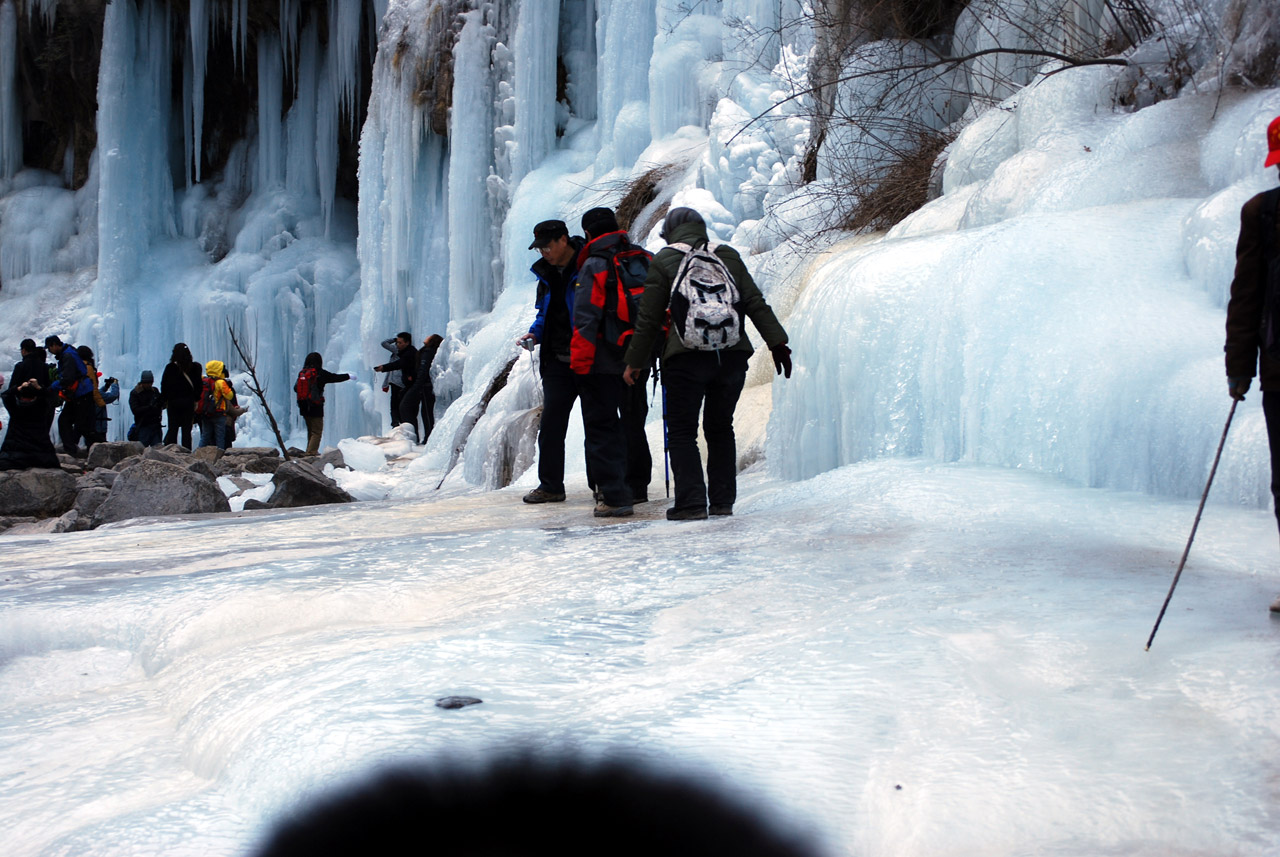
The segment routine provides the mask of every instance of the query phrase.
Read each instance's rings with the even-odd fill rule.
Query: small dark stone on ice
[[[445,709],[460,709],[472,705],[482,703],[481,699],[465,696],[447,696],[436,700],[435,706]]]
[[[895,785],[895,790],[902,790],[902,785],[898,784],[899,785]]]

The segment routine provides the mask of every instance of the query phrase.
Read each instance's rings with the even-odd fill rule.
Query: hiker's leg
[[[686,353],[664,360],[663,369],[667,391],[667,434],[670,465],[675,484],[674,509],[706,509],[707,496],[697,438],[699,412],[705,393],[707,378],[705,358],[716,359],[712,354]]]
[[[710,506],[732,506],[736,499],[736,443],[733,425],[734,411],[744,385],[748,356],[743,352],[731,351],[721,354],[721,366],[707,387],[703,411],[703,431],[707,446],[707,472],[708,498]]]
[[[578,383],[567,363],[553,359],[542,362],[541,366],[544,400],[538,437],[538,464],[539,488],[554,494],[564,494],[565,440],[569,419],[574,402],[578,396]]]

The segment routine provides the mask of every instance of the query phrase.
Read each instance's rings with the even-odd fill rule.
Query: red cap
[[[1270,167],[1280,163],[1280,116],[1272,121],[1268,127],[1267,138],[1269,153],[1263,167]]]

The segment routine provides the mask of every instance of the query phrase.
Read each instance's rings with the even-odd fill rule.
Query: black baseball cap
[[[569,234],[565,222],[558,220],[547,220],[539,223],[534,227],[534,241],[529,245],[529,249],[540,249],[548,246],[552,241]]]

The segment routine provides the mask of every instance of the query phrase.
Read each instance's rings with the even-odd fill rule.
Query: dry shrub
[[[620,227],[630,232],[634,232],[635,220],[657,197],[659,187],[663,181],[673,174],[677,168],[677,164],[663,164],[650,169],[632,181],[615,207],[615,213]],[[652,216],[649,223],[639,225],[646,234],[656,220]],[[659,212],[656,216],[664,216],[665,209]]]
[[[888,167],[879,181],[867,180],[864,184],[865,192],[855,191],[857,202],[841,223],[840,228],[856,232],[879,231],[887,230],[924,205],[929,200],[929,188],[934,163],[938,156],[954,138],[954,133],[929,130],[921,130],[916,133],[917,145]]]

